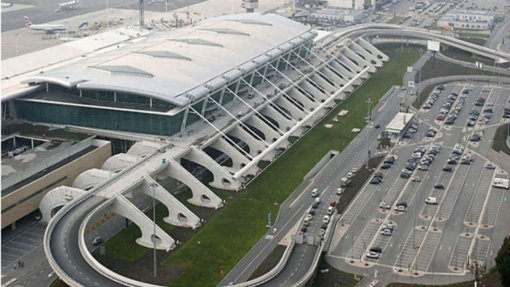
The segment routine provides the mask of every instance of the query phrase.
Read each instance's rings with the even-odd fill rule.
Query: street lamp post
[[[155,196],[155,190],[156,184],[152,183],[151,182],[150,187],[152,190],[153,195],[152,197],[152,201],[153,209],[152,207],[153,213],[153,233],[152,237],[153,243],[153,277],[156,278],[157,274],[157,264],[156,255],[157,257],[156,250],[156,223],[156,215]]]

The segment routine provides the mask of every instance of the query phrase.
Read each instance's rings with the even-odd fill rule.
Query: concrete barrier
[[[282,271],[286,264],[288,260],[295,245],[295,241],[293,238],[291,242],[287,247],[282,257],[275,267],[271,270],[265,274],[261,276],[248,281],[231,285],[227,286],[242,287],[249,287],[258,286],[263,284],[271,280]]]
[[[79,241],[79,246],[80,252],[89,265],[95,270],[99,273],[113,281],[128,286],[153,287],[164,287],[162,286],[139,281],[126,277],[115,272],[106,267],[97,261],[90,252],[87,247],[85,241],[85,232],[87,224],[93,215],[107,206],[111,204],[117,197],[112,197],[101,204],[88,214],[80,226],[78,235]]]

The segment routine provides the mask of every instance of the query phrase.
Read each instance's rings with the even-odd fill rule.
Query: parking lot
[[[510,232],[510,227],[506,222],[510,217],[509,191],[491,186],[494,178],[508,178],[508,173],[491,161],[492,138],[496,129],[501,123],[508,122],[510,88],[469,83],[456,83],[437,87],[431,93],[430,98],[416,114],[414,128],[408,128],[386,157],[387,163],[382,163],[362,189],[338,222],[337,229],[343,226],[341,236],[329,249],[328,260],[346,263],[360,272],[372,267],[395,274],[418,277],[429,274],[446,274],[457,275],[466,274],[473,263],[489,268],[494,265],[494,258],[504,237]]]

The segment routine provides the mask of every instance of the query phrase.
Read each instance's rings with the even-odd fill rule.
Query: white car
[[[425,203],[427,204],[436,205],[438,203],[438,199],[435,197],[433,197],[429,196],[429,197],[425,199]]]
[[[336,193],[337,195],[341,195],[343,193],[343,189],[341,188],[337,188]]]
[[[372,251],[369,251],[366,255],[367,258],[378,259],[380,257],[380,253]]]
[[[331,218],[327,215],[326,214],[323,218],[323,222],[325,223],[329,223],[330,219]]]
[[[346,176],[348,179],[352,179],[354,175],[353,174],[352,172],[348,172]]]
[[[391,205],[387,203],[383,202],[382,201],[379,205],[380,208],[385,209],[391,209]]]
[[[393,232],[393,230],[388,228],[384,228],[386,229],[382,229],[380,232],[381,235],[386,236],[391,236]]]
[[[421,181],[420,177],[416,176],[412,178],[411,181],[416,182],[421,182]]]
[[[311,196],[313,197],[317,197],[318,195],[318,190],[319,189],[315,188],[311,191]]]

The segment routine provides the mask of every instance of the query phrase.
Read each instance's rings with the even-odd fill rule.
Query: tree
[[[496,263],[496,267],[500,275],[501,281],[503,286],[506,287],[510,287],[510,236],[509,236],[504,239],[504,240],[503,244],[497,255],[495,259]]]

